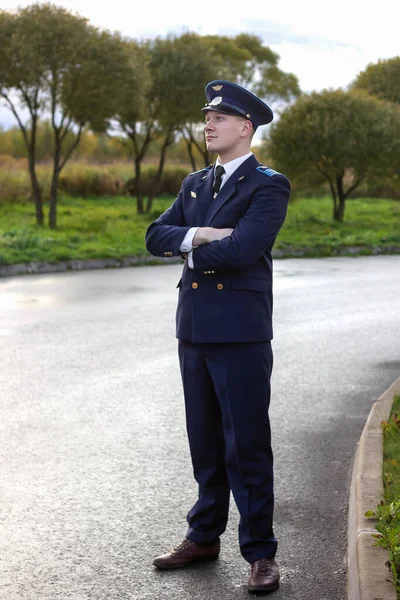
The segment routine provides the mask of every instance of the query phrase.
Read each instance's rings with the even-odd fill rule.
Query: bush
[[[155,183],[157,175],[157,167],[149,166],[141,173],[141,187],[143,195],[154,197],[165,195],[169,195],[176,196],[180,190],[183,179],[191,172],[187,168],[181,167],[165,167],[160,183],[155,190]],[[126,182],[126,188],[129,195],[136,196],[137,191],[135,178],[133,177]]]
[[[98,195],[103,196],[120,196],[125,194],[125,183],[122,177],[108,172],[105,168],[101,169],[86,168],[77,172],[60,176],[59,186],[59,190],[66,193],[71,196],[85,198]]]

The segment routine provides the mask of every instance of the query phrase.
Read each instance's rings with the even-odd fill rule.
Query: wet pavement
[[[157,572],[151,565],[153,557],[180,542],[186,530],[185,516],[196,495],[185,434],[183,406],[174,329],[174,316],[181,265],[173,265],[0,279],[0,598],[6,600],[120,600],[237,600],[251,597],[246,588],[248,565],[241,559],[237,542],[237,512],[233,502],[219,562],[173,572]],[[273,391],[271,415],[276,479],[275,531],[279,540],[278,561],[282,574],[282,586],[272,597],[277,600],[344,600],[346,596],[346,549],[348,493],[352,462],[358,440],[373,402],[400,374],[400,256],[323,259],[275,260],[275,323]]]

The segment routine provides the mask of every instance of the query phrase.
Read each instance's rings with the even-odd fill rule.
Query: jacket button
[[[197,282],[193,282],[192,284],[192,288],[195,289],[199,288],[198,287],[198,283]]]
[[[217,288],[220,290],[224,289],[223,288],[223,284],[219,283],[218,285],[217,283]]]

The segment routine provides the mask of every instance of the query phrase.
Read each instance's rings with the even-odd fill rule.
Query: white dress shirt
[[[221,190],[224,185],[229,178],[245,160],[246,160],[254,153],[250,152],[247,154],[232,160],[222,165],[218,157],[215,164],[214,171],[216,166],[220,165],[224,167],[225,172],[222,176],[222,180],[220,190]],[[196,233],[199,227],[192,227],[187,233],[180,247],[180,251],[183,253],[188,253],[188,264],[189,268],[194,269],[193,258],[193,250],[198,246],[193,246],[193,240]]]

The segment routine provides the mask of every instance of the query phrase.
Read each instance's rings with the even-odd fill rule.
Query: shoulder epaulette
[[[212,165],[208,165],[208,166],[204,168],[199,170],[192,173],[191,172],[189,176],[191,176],[195,174],[200,173],[204,171],[210,171],[208,170],[212,169]]]
[[[256,167],[257,170],[270,177],[272,177],[275,175],[280,175],[282,174],[270,168],[263,165],[260,166]]]

